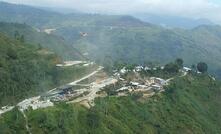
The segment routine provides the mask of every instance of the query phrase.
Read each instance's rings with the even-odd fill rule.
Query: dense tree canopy
[[[22,41],[16,39],[12,40],[5,36],[0,34],[0,106],[6,105],[10,105],[15,104],[24,99],[33,95],[37,95],[45,91],[55,87],[69,82],[73,80],[77,79],[86,73],[90,72],[96,68],[96,65],[92,66],[82,67],[57,68],[56,64],[61,62],[60,58],[52,52],[46,49],[33,46],[30,44],[26,44]]]
[[[170,73],[177,73],[179,70],[179,66],[177,64],[173,63],[168,63],[170,64],[166,64],[164,70]]]

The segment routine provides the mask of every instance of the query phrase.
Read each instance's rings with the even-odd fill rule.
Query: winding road
[[[74,85],[77,85],[77,83],[90,77],[94,75],[103,69],[102,65],[101,67],[100,65],[99,68],[93,72],[77,80],[67,84],[68,85],[72,85],[70,86]],[[0,115],[1,115],[12,110],[15,106],[10,106],[7,107],[3,110],[0,109]],[[26,99],[20,102],[16,105],[16,106],[20,106],[25,102],[27,102],[25,100],[31,100],[28,102],[31,102],[33,98],[34,99],[34,101],[36,97],[32,97],[32,98]],[[55,88],[51,90],[46,93],[51,93],[57,89],[58,88]],[[22,109],[21,111],[23,112]]]

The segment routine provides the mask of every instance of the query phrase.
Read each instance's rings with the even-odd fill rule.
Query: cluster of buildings
[[[135,66],[133,70],[126,69],[126,67],[124,67],[118,71],[116,69],[114,72],[114,76],[118,78],[119,80],[124,86],[119,89],[115,90],[120,93],[126,92],[143,91],[141,92],[150,91],[157,92],[164,91],[164,88],[162,88],[166,85],[168,85],[168,81],[161,78],[154,77],[146,78],[136,78],[136,72],[140,72],[144,70],[145,71],[151,70],[164,69],[164,66],[156,68],[151,68],[143,66]],[[129,81],[122,78],[126,73],[131,72],[131,71],[135,72],[134,76],[135,77],[131,79],[133,80],[129,80]]]
[[[126,69],[126,67],[124,67],[118,71],[116,69],[114,72],[114,76],[118,78],[123,84],[124,86],[117,90],[116,91],[120,93],[126,92],[141,91],[148,91],[159,92],[164,91],[164,86],[168,85],[168,83],[170,80],[171,79],[165,80],[164,79],[155,77],[145,78],[140,79],[135,76],[133,81],[128,81],[121,77],[125,74],[131,71],[136,72],[134,73],[142,71],[155,70],[159,69],[163,70],[164,68],[164,66],[160,67],[152,68],[141,66],[137,66],[132,70]],[[184,75],[193,70],[187,67],[182,67],[184,68],[179,71],[181,71],[185,74]]]
[[[115,70],[113,71],[115,76],[119,76],[127,73],[131,71],[135,72],[148,71],[153,70],[157,70],[159,68],[162,70],[164,69],[164,66],[158,67],[155,67],[151,68],[147,66],[135,66],[134,69],[131,70],[126,68],[127,67],[124,67],[118,71],[119,70]]]
[[[99,67],[99,69],[98,69],[92,73],[80,79],[68,84],[55,89],[51,90],[44,95],[30,98],[24,100],[16,105],[20,111],[24,112],[24,111],[30,109],[28,108],[35,110],[40,108],[44,108],[54,106],[54,102],[68,101],[69,102],[80,102],[86,100],[93,102],[94,98],[98,95],[96,93],[106,86],[111,84],[115,84],[118,80],[111,77],[107,78],[105,78],[105,77],[98,81],[88,84],[77,84],[77,83],[90,77],[94,75],[98,72],[103,69],[103,67]],[[15,106],[7,106],[0,108],[0,115],[7,112],[12,110]],[[86,62],[76,61],[73,62],[71,61],[67,62],[64,62],[65,66],[69,66],[84,63]],[[92,62],[88,62],[85,64],[95,64]]]
[[[131,71],[135,72],[148,71],[152,70],[157,71],[155,70],[160,69],[162,70],[166,67],[162,66],[156,67],[151,68],[147,66],[135,66],[133,70],[130,70],[125,67],[123,67],[123,68],[119,70],[119,72],[116,70],[114,70],[114,75],[121,75],[122,73],[122,75],[127,73]],[[193,71],[192,70],[192,69],[187,67],[183,67],[182,71],[187,72]]]
[[[165,80],[160,78],[152,77],[148,79],[147,79],[144,81],[138,81],[138,80],[128,82],[125,80],[121,80],[121,82],[125,83],[123,84],[124,86],[119,89],[115,90],[120,93],[125,92],[134,92],[139,91],[143,92],[148,91],[159,92],[164,90],[164,88],[163,87],[169,83]]]
[[[44,108],[52,106],[54,106],[54,105],[49,99],[47,100],[42,100],[40,96],[36,96],[38,97],[34,97],[27,99],[26,99],[23,101],[17,104],[18,108],[22,111],[26,110],[30,108],[33,108],[31,109],[35,110],[39,108]]]
[[[69,100],[77,97],[85,91],[89,89],[84,87],[81,88],[81,86],[78,87],[81,89],[75,89],[77,88],[73,85],[67,85],[60,87],[55,90],[54,91],[47,94],[41,97],[44,99],[49,99],[53,102],[67,101]]]
[[[133,72],[141,72],[142,70],[147,71],[153,70],[157,70],[157,67],[155,67],[151,68],[147,66],[136,66],[133,70]],[[160,66],[162,67],[158,67],[159,68],[163,70],[164,68],[164,66]]]
[[[158,90],[163,90],[163,86],[168,85],[168,84],[167,80],[165,80],[161,78],[151,77],[149,81],[149,83],[147,80],[149,86],[153,88],[155,90],[160,91]]]
[[[15,106],[3,106],[0,110],[0,115],[7,112],[12,110],[14,107]]]
[[[88,89],[82,89],[80,90],[73,90],[65,92],[63,92],[59,93],[52,97],[51,96],[51,100],[54,102],[67,101],[68,101],[77,97],[81,95],[82,94],[84,94],[82,93]]]
[[[96,91],[97,92],[101,89],[108,85],[113,84],[117,82],[117,80],[111,77],[110,78],[104,79],[100,81],[93,82],[87,85],[76,84],[74,85],[66,85],[58,88],[52,92],[49,93],[41,97],[45,99],[45,100],[49,99],[53,102],[69,101],[82,98],[85,96],[87,96],[89,94],[96,95]],[[89,97],[86,99],[90,98],[94,98],[90,96],[90,97]]]

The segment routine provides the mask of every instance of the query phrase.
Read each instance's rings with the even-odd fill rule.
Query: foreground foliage
[[[23,116],[17,108],[13,109],[12,111],[5,114],[4,113],[4,118],[0,117],[0,134],[13,134],[11,133],[15,134],[16,133],[23,134],[27,133],[27,131],[25,127],[25,120]]]
[[[221,105],[220,101],[221,95],[220,83],[214,81],[207,76],[190,76],[190,75],[183,78],[178,78],[172,82],[170,86],[168,86],[166,92],[147,99],[138,99],[132,95],[131,96],[118,98],[112,97],[101,98],[96,100],[96,106],[89,110],[79,105],[73,105],[59,104],[55,107],[33,111],[31,110],[27,112],[29,124],[32,133],[41,134],[51,133],[53,134],[66,133],[68,134],[79,133],[83,134],[90,133],[102,134],[107,133],[127,133],[132,134],[136,133],[140,134],[145,133],[180,133],[186,134],[187,133],[191,134],[195,133],[206,134],[210,133],[217,134],[221,133],[221,113],[220,115]],[[8,130],[8,132],[12,132],[12,130]],[[7,119],[7,116],[3,117]]]

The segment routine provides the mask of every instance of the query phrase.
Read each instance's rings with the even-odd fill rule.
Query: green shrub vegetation
[[[165,64],[173,60],[177,57],[181,57],[183,59],[177,59],[175,63],[170,63],[166,65],[164,70],[160,69],[141,72],[142,76],[155,76],[165,78],[177,77],[166,87],[166,91],[162,93],[158,93],[154,96],[150,98],[143,98],[142,93],[131,94],[126,97],[115,97],[114,86],[112,85],[105,88],[110,96],[103,98],[97,98],[95,101],[95,106],[89,109],[77,104],[70,104],[60,103],[53,107],[42,109],[25,111],[27,118],[28,125],[32,134],[142,134],[175,134],[179,133],[184,134],[221,134],[221,81],[215,81],[206,74],[207,70],[217,76],[221,76],[221,52],[220,54],[221,46],[221,26],[200,26],[193,29],[186,30],[180,29],[166,29],[162,27],[143,22],[135,18],[129,16],[111,15],[69,14],[65,15],[57,13],[41,10],[27,6],[10,4],[0,2],[0,21],[5,21],[0,23],[0,31],[9,37],[0,34],[0,106],[14,104],[24,99],[34,95],[38,95],[49,89],[53,88],[75,79],[79,78],[87,72],[91,71],[97,67],[76,67],[58,68],[54,66],[62,60],[56,54],[65,59],[85,59],[80,53],[88,54],[88,58],[102,64],[108,72],[112,71],[115,62],[122,62],[131,64],[125,68],[129,69],[133,68],[135,64],[145,64],[145,62],[149,62]],[[19,110],[16,108],[0,116],[0,134],[23,134],[27,133],[26,126],[26,121]],[[178,71],[183,65],[183,60],[185,60],[185,65],[191,65],[203,60],[200,64],[191,66],[194,71],[198,69],[202,74],[193,73],[183,77],[178,77]],[[42,33],[41,31],[50,28],[56,28],[53,34]],[[82,37],[79,32],[87,32],[88,36]],[[77,48],[81,53],[76,50],[73,47]]]
[[[193,76],[189,75],[184,77],[178,77],[165,89],[167,89],[165,93],[158,94],[151,98],[147,98],[142,101],[139,99],[140,95],[133,95],[125,97],[109,97],[96,99],[96,105],[89,110],[79,105],[66,104],[62,103],[54,107],[32,111],[25,112],[27,113],[29,125],[33,134],[45,134],[50,133],[55,134],[64,133],[71,134],[76,133],[83,134],[89,133],[100,134],[119,133],[132,134],[136,133],[139,134],[148,133],[153,134],[157,133],[174,134],[178,133],[187,134],[185,133],[192,134],[198,133],[203,134],[217,134],[221,133],[220,123],[221,125],[221,113],[220,115],[221,105],[220,101],[221,95],[221,83],[213,80],[205,75]],[[14,132],[10,129],[6,129],[7,132]],[[3,119],[8,118],[5,114]],[[20,126],[22,128],[22,122]]]
[[[13,110],[9,112],[4,114],[4,118],[0,116],[0,134],[14,134],[16,133],[23,134],[27,133],[27,131],[25,127],[25,120],[23,116],[20,111],[17,108],[13,109]]]

